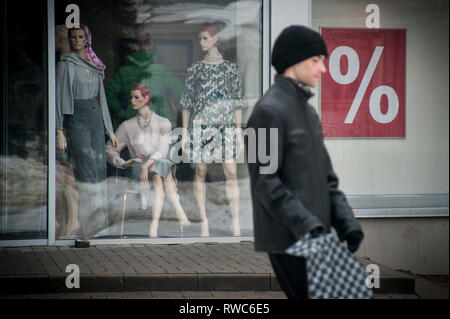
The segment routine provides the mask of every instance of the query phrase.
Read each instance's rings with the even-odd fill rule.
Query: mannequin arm
[[[183,130],[181,144],[182,149],[184,152],[184,148],[188,138],[188,129],[191,112],[189,109],[183,109],[182,112],[182,126]]]

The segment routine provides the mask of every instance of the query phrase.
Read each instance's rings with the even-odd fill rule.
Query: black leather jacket
[[[251,182],[251,190],[253,209],[255,250],[273,253],[281,253],[303,235],[318,227],[323,227],[325,232],[330,232],[332,226],[342,241],[350,231],[361,231],[361,226],[354,217],[353,212],[344,195],[338,188],[338,179],[333,170],[331,162],[323,141],[322,130],[319,118],[315,110],[307,101],[312,95],[309,90],[303,87],[298,82],[277,74],[274,86],[258,101],[246,127],[253,128],[257,133],[259,128],[266,128],[266,149],[268,154],[272,143],[279,142],[274,154],[271,154],[271,161],[278,160],[274,174],[261,174],[260,169],[267,165],[266,160],[258,155],[255,164],[247,152],[248,164]],[[270,128],[277,128],[278,138],[269,138]],[[252,152],[250,139],[246,138],[247,151]],[[256,134],[257,146],[262,136]]]

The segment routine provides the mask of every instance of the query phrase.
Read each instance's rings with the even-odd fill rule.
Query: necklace
[[[137,122],[138,122],[138,126],[143,130],[144,130],[150,126],[151,119],[153,112],[152,112],[149,119],[147,121],[143,121],[143,124],[141,121],[141,116],[138,115]]]
[[[219,55],[218,56],[214,56],[206,55],[204,57],[204,61],[212,63],[219,62],[223,59],[223,57],[219,52]]]

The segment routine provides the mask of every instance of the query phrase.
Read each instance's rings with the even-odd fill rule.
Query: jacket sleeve
[[[285,150],[285,144],[284,137],[285,131],[284,124],[277,114],[268,108],[261,107],[253,118],[251,126],[256,130],[256,151],[257,149],[256,163],[252,163],[249,159],[249,166],[252,188],[252,192],[257,198],[274,220],[291,230],[294,236],[298,238],[315,228],[323,226],[317,217],[307,210],[299,198],[285,185],[280,177],[280,172]],[[275,173],[265,174],[260,171],[265,165],[261,161],[260,153],[264,154],[270,150],[270,161],[277,161]],[[263,145],[259,128],[264,128],[266,132],[265,152],[260,149]],[[278,133],[278,138],[271,136],[267,139],[267,135],[274,135],[269,133],[271,129],[275,129]],[[248,148],[250,152],[252,147]]]
[[[105,134],[109,136],[110,134],[114,133],[110,115],[108,107],[107,99],[106,98],[102,75],[99,75],[100,87],[100,93],[99,91],[100,97],[100,102],[102,110]]]
[[[338,236],[341,241],[345,239],[350,232],[355,231],[363,232],[360,224],[355,218],[351,207],[348,202],[344,193],[338,189],[339,183],[338,178],[333,169],[330,157],[324,145],[323,150],[326,159],[327,167],[327,174],[328,184],[331,206],[331,224],[336,229]]]
[[[56,129],[63,129],[64,115],[62,110],[63,106],[64,94],[64,86],[69,84],[65,83],[66,75],[67,70],[66,63],[62,61],[58,61],[56,67],[55,100],[55,104],[56,110],[55,114],[56,118]]]

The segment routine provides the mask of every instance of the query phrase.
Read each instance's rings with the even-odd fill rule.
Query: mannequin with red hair
[[[188,219],[180,203],[177,193],[173,170],[175,169],[175,164],[167,158],[170,142],[171,124],[169,120],[160,116],[150,109],[151,101],[151,92],[149,88],[141,83],[132,87],[130,94],[132,108],[138,112],[136,116],[123,122],[119,127],[116,133],[119,145],[117,151],[109,141],[106,146],[107,160],[113,165],[118,168],[126,168],[131,166],[132,172],[132,179],[140,181],[143,186],[149,186],[149,176],[152,180],[154,188],[154,199],[152,207],[152,213],[153,217],[149,229],[149,237],[158,237],[158,225],[163,206],[166,192],[174,208],[181,227],[191,224]],[[131,159],[126,161],[120,157],[120,151],[127,146]],[[144,187],[143,192],[149,192],[148,187]],[[143,201],[143,208],[146,208],[146,203]],[[142,194],[144,199],[146,194]]]
[[[206,190],[205,179],[207,172],[207,164],[214,162],[222,164],[226,180],[226,192],[232,216],[232,223],[231,228],[234,236],[240,236],[239,215],[239,188],[237,178],[237,171],[236,160],[239,154],[243,149],[243,139],[241,127],[242,115],[242,109],[246,107],[241,87],[240,75],[236,63],[224,59],[218,48],[219,41],[217,28],[213,25],[205,25],[199,31],[198,37],[201,50],[206,53],[202,60],[194,63],[187,71],[184,93],[180,103],[182,107],[182,124],[184,131],[181,142],[181,146],[184,151],[188,140],[192,141],[192,159],[195,164],[194,193],[202,222],[201,236],[209,236],[209,228],[206,210]],[[230,130],[234,134],[227,134]],[[194,145],[199,145],[198,149]]]

